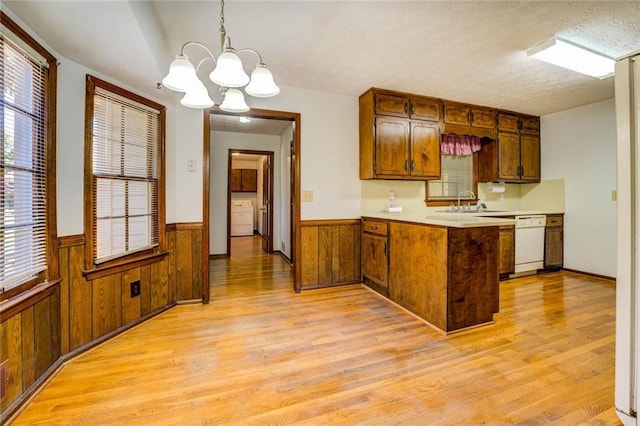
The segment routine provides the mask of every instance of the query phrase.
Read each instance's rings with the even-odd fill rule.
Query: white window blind
[[[151,248],[158,244],[158,157],[159,111],[153,109],[97,86],[94,93],[93,134],[93,215],[94,261],[98,263],[135,252]]]
[[[474,182],[473,179],[474,174],[473,167],[473,155],[458,156],[450,155],[441,155],[441,179],[428,181],[428,195],[430,200],[445,199],[456,199],[459,193],[465,190],[472,190]],[[468,196],[463,198],[470,198]]]
[[[0,35],[0,94],[0,125],[2,129],[2,144],[0,148],[0,287],[5,290],[14,287],[35,276],[46,268],[46,154],[46,92],[48,72],[41,64],[43,60],[17,46],[4,31]]]

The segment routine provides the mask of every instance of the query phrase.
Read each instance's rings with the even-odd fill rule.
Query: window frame
[[[56,184],[56,122],[57,90],[57,60],[52,54],[8,16],[0,10],[0,25],[4,26],[23,43],[46,60],[48,67],[46,73],[45,90],[44,94],[45,112],[44,122],[45,126],[45,165],[47,170],[45,188],[46,193],[45,214],[45,256],[46,268],[34,277],[26,280],[17,285],[6,290],[0,290],[0,301],[7,300],[26,293],[35,287],[46,282],[53,283],[59,280],[59,273],[57,241]]]
[[[166,220],[165,155],[165,139],[166,107],[160,104],[91,75],[86,75],[85,114],[85,152],[84,201],[85,209],[84,213],[85,245],[85,275],[88,279],[92,279],[126,269],[155,262],[166,255],[166,240],[165,236]],[[93,143],[94,97],[96,86],[100,88],[132,101],[158,110],[157,170],[158,246],[126,254],[98,263],[94,262],[96,247],[93,230],[95,221],[94,212],[94,198]]]
[[[427,206],[449,206],[453,201],[457,202],[457,197],[441,198],[433,199],[429,199],[429,181],[425,181],[425,202]],[[478,152],[476,152],[472,154],[473,156],[473,174],[472,191],[474,192],[475,198],[464,198],[464,202],[477,202],[478,200]]]

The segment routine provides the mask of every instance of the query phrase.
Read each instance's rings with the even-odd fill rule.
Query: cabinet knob
[[[411,162],[411,172],[413,172],[415,168],[415,162],[413,159]]]

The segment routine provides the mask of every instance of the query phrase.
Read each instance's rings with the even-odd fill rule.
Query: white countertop
[[[490,211],[475,213],[456,213],[443,210],[439,211],[430,210],[422,213],[409,212],[397,213],[392,213],[381,211],[375,211],[363,212],[360,216],[365,217],[408,222],[460,228],[510,225],[514,225],[516,220],[504,218],[500,216],[508,216],[542,214],[561,214],[564,212],[547,210],[525,211]]]

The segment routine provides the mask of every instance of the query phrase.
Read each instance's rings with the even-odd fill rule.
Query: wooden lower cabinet
[[[389,298],[445,332],[451,332],[491,322],[499,307],[498,253],[499,239],[499,227],[454,228],[390,221],[389,226]]]
[[[548,215],[546,220],[545,235],[544,265],[544,269],[557,269],[563,266],[563,215]]]
[[[388,297],[388,238],[387,234],[388,230],[388,225],[383,222],[364,220],[363,223],[362,246],[362,268],[363,282]]]
[[[515,227],[512,225],[500,226],[499,231],[499,273],[501,277],[504,277],[515,272]]]

